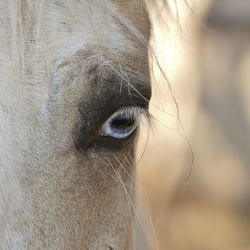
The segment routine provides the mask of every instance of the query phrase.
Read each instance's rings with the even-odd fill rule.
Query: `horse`
[[[10,0],[2,0],[0,6],[0,143],[0,248],[5,250],[28,249],[133,249],[133,226],[136,172],[133,161],[134,157],[134,149],[138,132],[138,127],[142,117],[149,118],[148,109],[151,93],[149,70],[149,51],[150,23],[145,3],[141,0]]]

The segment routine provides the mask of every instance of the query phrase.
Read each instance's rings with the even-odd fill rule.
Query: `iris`
[[[129,108],[124,108],[119,110],[112,115],[102,126],[99,132],[99,135],[113,138],[118,139],[125,139],[127,138],[136,130],[139,125],[140,115],[138,111],[135,108],[131,107],[127,107]]]

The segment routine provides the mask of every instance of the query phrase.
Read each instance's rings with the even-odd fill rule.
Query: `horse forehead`
[[[60,5],[57,1],[46,1],[44,8],[45,22],[48,26],[46,31],[48,35],[52,32],[56,32],[55,37],[60,34],[65,36],[69,35],[72,40],[75,34],[79,36],[84,35],[85,40],[90,40],[96,42],[109,44],[119,39],[123,40],[125,36],[121,36],[121,31],[126,34],[126,30],[125,26],[127,25],[131,25],[137,28],[144,33],[149,29],[147,16],[141,0],[135,0],[124,1],[114,0],[110,1],[104,0],[96,0],[90,1],[86,0],[76,1],[60,1]],[[130,24],[126,22],[129,21]]]
[[[122,13],[126,16],[128,17],[128,19],[132,21],[135,26],[145,37],[149,39],[150,33],[150,23],[147,8],[146,10],[146,5],[145,0],[112,0],[117,7],[120,11]]]
[[[59,5],[57,1],[47,1],[44,8],[44,28],[43,28],[46,50],[51,61],[63,60],[69,58],[76,53],[76,51],[95,46],[101,48],[115,49],[126,54],[127,54],[136,47],[134,43],[133,39],[129,39],[129,24],[125,21],[129,20],[134,27],[138,27],[147,33],[147,27],[144,27],[146,22],[142,22],[140,15],[135,15],[131,5],[124,4],[120,1],[89,1],[84,0],[80,1],[66,1],[62,4],[65,1],[61,1]],[[124,28],[124,22],[125,22],[128,26]]]

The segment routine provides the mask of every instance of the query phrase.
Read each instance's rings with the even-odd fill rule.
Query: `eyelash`
[[[149,122],[150,122],[150,116],[149,111],[145,108],[138,106],[129,106],[121,109],[120,110],[124,112],[124,113],[128,119],[135,117],[133,116],[138,116],[140,121],[142,118],[146,118],[146,121]]]
[[[112,138],[119,140],[123,139],[127,139],[135,132],[139,125],[142,118],[146,118],[146,119],[149,123],[149,113],[147,109],[137,106],[130,106],[128,107],[122,108],[111,115],[104,123],[99,131],[99,135],[103,137],[107,137]],[[129,124],[130,122],[131,120],[131,125]]]

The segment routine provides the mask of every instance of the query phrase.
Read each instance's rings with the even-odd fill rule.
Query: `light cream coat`
[[[97,128],[115,111],[122,106],[132,105],[134,97],[136,102],[150,98],[148,67],[147,42],[149,37],[149,22],[141,0],[0,0],[0,249],[6,250],[35,249],[109,249],[131,249],[133,244],[132,231],[134,188],[133,141],[121,146],[112,146],[109,141],[96,138]],[[84,141],[80,148],[78,143]]]

